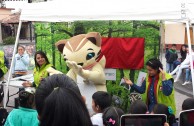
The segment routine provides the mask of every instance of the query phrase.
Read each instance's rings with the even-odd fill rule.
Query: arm
[[[137,86],[137,85],[132,83],[132,81],[126,78],[124,78],[126,84],[130,85],[131,87],[132,88],[139,93],[143,94],[144,92],[145,94],[146,82],[145,80],[144,80],[141,86]]]
[[[168,96],[172,93],[173,89],[173,84],[171,78],[170,80],[166,80],[162,81],[162,91],[164,95]]]
[[[146,83],[146,81],[144,80],[141,86],[139,86],[135,84],[131,85],[131,89],[132,88],[136,91],[141,94],[145,93]]]
[[[21,56],[21,61],[26,65],[30,64],[29,63],[29,55],[27,54],[25,54]]]
[[[167,80],[165,75],[165,71],[163,71],[160,67],[159,69],[162,75],[162,91],[164,95],[169,96],[172,92],[173,88],[173,84],[172,79]]]

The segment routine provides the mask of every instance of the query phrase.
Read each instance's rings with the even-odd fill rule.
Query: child
[[[146,104],[142,101],[141,100],[137,100],[133,102],[130,106],[130,108],[129,113],[132,114],[144,114],[148,113],[148,109]]]
[[[178,56],[177,52],[176,51],[176,44],[172,44],[172,45],[171,49],[168,50],[165,55],[166,61],[166,72],[169,73],[173,71],[174,69],[173,62],[177,60]]]
[[[99,91],[95,92],[92,96],[92,108],[93,110],[96,114],[91,117],[91,122],[92,120],[93,125],[103,126],[102,113],[103,112],[105,108],[109,107],[111,104],[111,100],[112,102],[111,96],[106,92],[102,91]]]
[[[103,122],[104,126],[120,126],[120,118],[124,113],[122,109],[115,107],[109,107],[104,110],[102,118],[103,118]]]
[[[176,121],[175,122],[175,117],[173,113],[173,111],[171,107],[167,107],[166,105],[162,104],[156,104],[153,109],[152,112],[154,114],[165,114],[167,116],[167,120],[169,124],[169,126],[173,126],[173,125]]]
[[[8,116],[4,126],[38,126],[39,124],[37,111],[33,109],[34,105],[34,93],[31,89],[27,88],[28,89],[22,90],[19,94],[19,109],[13,109]]]
[[[194,98],[188,98],[184,100],[182,104],[182,110],[185,110],[194,109]]]

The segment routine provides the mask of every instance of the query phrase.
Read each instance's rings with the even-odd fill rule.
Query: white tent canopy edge
[[[38,3],[31,3],[27,4],[21,8],[21,15],[18,28],[17,33],[12,59],[16,58],[15,56],[19,39],[20,30],[21,30],[22,21],[29,21],[52,22],[63,22],[83,20],[89,20],[87,21],[94,20],[177,20],[186,23],[189,51],[191,51],[191,44],[189,28],[190,19],[194,19],[192,7],[192,2],[188,3],[188,1],[172,0],[171,1],[167,0],[160,1],[154,0],[137,0],[133,1],[125,0],[120,1],[116,0],[97,0],[99,1],[91,0],[74,0],[68,1],[60,0],[51,1]],[[11,72],[9,72],[8,77],[8,82],[6,83],[6,87],[4,101],[4,107],[6,107],[7,95],[11,76]],[[193,73],[193,65],[191,61],[192,80],[194,80]],[[13,67],[13,59],[10,67],[10,71]],[[194,82],[193,84],[193,97],[194,95]],[[192,57],[191,56],[189,60],[192,61]],[[187,7],[188,4],[190,7]]]

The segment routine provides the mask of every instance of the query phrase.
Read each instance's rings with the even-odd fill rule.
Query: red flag
[[[113,68],[130,69],[139,69],[143,68],[144,64],[144,38],[102,38],[102,46],[101,44],[102,52],[106,58],[106,68]]]

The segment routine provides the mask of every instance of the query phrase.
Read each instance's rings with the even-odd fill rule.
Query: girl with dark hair
[[[42,80],[40,86],[36,89],[35,100],[36,107],[39,117],[40,122],[40,126],[59,126],[63,125],[68,126],[92,126],[92,123],[90,119],[88,111],[84,102],[84,98],[82,97],[79,89],[77,85],[72,79],[67,76],[63,74],[55,74],[53,75],[48,77]]]
[[[71,90],[67,88],[63,88],[59,87],[55,89],[54,89],[50,95],[45,99],[45,104],[41,117],[40,126],[83,126],[92,126],[92,125],[86,106],[82,99],[82,98],[79,94],[79,96],[74,92]]]
[[[102,118],[103,118],[103,122],[104,126],[120,126],[120,118],[124,113],[122,109],[115,107],[109,107],[104,110]]]
[[[188,45],[184,44],[181,46],[180,52],[181,56],[181,62],[183,62],[186,58],[187,53]]]
[[[139,86],[135,84],[130,80],[126,78],[124,78],[125,82],[129,85],[130,85],[132,89],[133,89],[139,93],[141,93],[144,101],[147,105],[150,113],[156,103],[161,103],[172,107],[174,114],[176,111],[175,100],[174,95],[173,80],[172,76],[164,71],[161,63],[158,59],[156,59],[154,58],[147,61],[146,66],[147,72],[148,72],[146,77],[141,86]]]
[[[13,109],[9,114],[7,118],[4,126],[38,126],[39,124],[38,117],[37,119],[38,114],[36,110],[32,108],[34,108],[34,92],[31,90],[27,88],[27,89],[20,91],[19,96],[19,109]]]
[[[153,109],[152,112],[154,114],[165,114],[167,117],[167,121],[169,125],[170,126],[174,126],[172,125],[176,123],[175,116],[173,113],[173,111],[171,107],[167,107],[166,105],[162,104],[156,104]]]
[[[41,51],[37,51],[35,54],[34,59],[35,63],[35,67],[33,73],[34,78],[34,82],[32,83],[28,81],[25,81],[23,84],[24,87],[36,87],[36,89],[39,85],[41,80],[44,78],[48,77],[49,75],[48,69],[54,69],[51,67],[53,67],[52,63],[51,65],[45,53]]]
[[[133,102],[130,106],[129,113],[132,114],[146,114],[148,112],[147,105],[141,100],[137,100]]]
[[[194,98],[188,98],[184,100],[182,104],[182,110],[185,110],[194,109]]]

